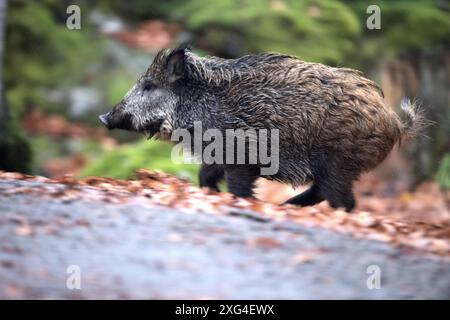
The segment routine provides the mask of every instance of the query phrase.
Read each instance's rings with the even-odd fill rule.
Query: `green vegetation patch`
[[[151,141],[143,140],[136,143],[124,145],[113,150],[103,153],[95,160],[82,172],[81,176],[100,176],[126,179],[132,176],[135,171],[142,168],[154,170],[158,170],[174,174],[180,177],[187,178],[192,182],[196,183],[198,179],[197,177],[199,166],[194,164],[176,164],[171,159],[171,153],[172,147],[170,144],[158,141]]]

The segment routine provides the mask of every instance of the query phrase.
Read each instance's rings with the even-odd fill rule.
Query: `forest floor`
[[[359,209],[351,214],[322,205],[306,208],[279,206],[256,200],[237,199],[226,193],[214,193],[199,189],[173,176],[140,170],[135,181],[91,177],[79,181],[69,177],[55,179],[0,172],[0,299],[36,298],[100,298],[272,299],[328,299],[332,298],[393,299],[450,298],[450,228],[447,222],[406,221],[394,213],[390,216]],[[80,282],[72,278],[79,273]],[[73,283],[81,285],[79,289],[73,287]]]

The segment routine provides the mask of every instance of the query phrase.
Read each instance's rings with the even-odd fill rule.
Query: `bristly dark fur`
[[[279,170],[277,174],[265,178],[276,180],[297,186],[309,182],[314,182],[309,190],[286,202],[301,205],[311,205],[327,199],[333,207],[342,207],[349,211],[353,209],[355,202],[352,190],[352,183],[362,172],[372,169],[382,161],[401,138],[416,131],[422,117],[417,111],[416,105],[408,102],[402,103],[407,117],[404,123],[394,111],[384,103],[381,89],[359,71],[346,68],[329,67],[322,64],[305,62],[295,57],[271,53],[244,56],[237,59],[225,59],[214,57],[199,57],[186,48],[160,51],[140,82],[150,78],[161,89],[168,93],[163,126],[167,132],[179,128],[192,129],[194,121],[201,121],[204,129],[279,129],[280,137]],[[252,187],[259,174],[258,165],[203,165],[200,174],[200,184],[217,191],[220,179],[225,179],[231,193],[244,197],[253,196]],[[138,113],[136,123],[150,123],[152,118],[151,111],[133,111],[133,105],[127,106],[134,95],[129,93],[121,103],[122,113]],[[113,110],[118,118],[121,110]],[[158,105],[166,103],[159,98]],[[161,122],[161,110],[158,116]]]

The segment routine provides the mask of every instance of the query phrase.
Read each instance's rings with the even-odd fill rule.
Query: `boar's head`
[[[120,129],[137,132],[145,134],[150,138],[156,134],[159,136],[162,132],[167,134],[170,129],[171,118],[180,99],[177,87],[179,87],[184,74],[186,56],[184,51],[189,50],[183,46],[172,50],[164,50],[160,51],[146,72],[129,91],[119,103],[109,112],[99,116],[100,121],[109,129]]]

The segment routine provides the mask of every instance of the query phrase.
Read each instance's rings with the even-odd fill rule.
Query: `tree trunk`
[[[9,107],[6,100],[4,82],[3,76],[4,76],[3,66],[5,42],[6,40],[5,33],[7,13],[7,0],[0,0],[0,156],[0,170],[26,172],[30,172],[31,156],[31,149],[29,143],[20,131],[20,127],[13,120],[10,113]]]
[[[0,0],[0,135],[4,134],[5,126],[9,116],[9,112],[5,97],[3,81],[3,64],[4,54],[5,30],[7,11],[6,12],[7,6],[6,0]]]

